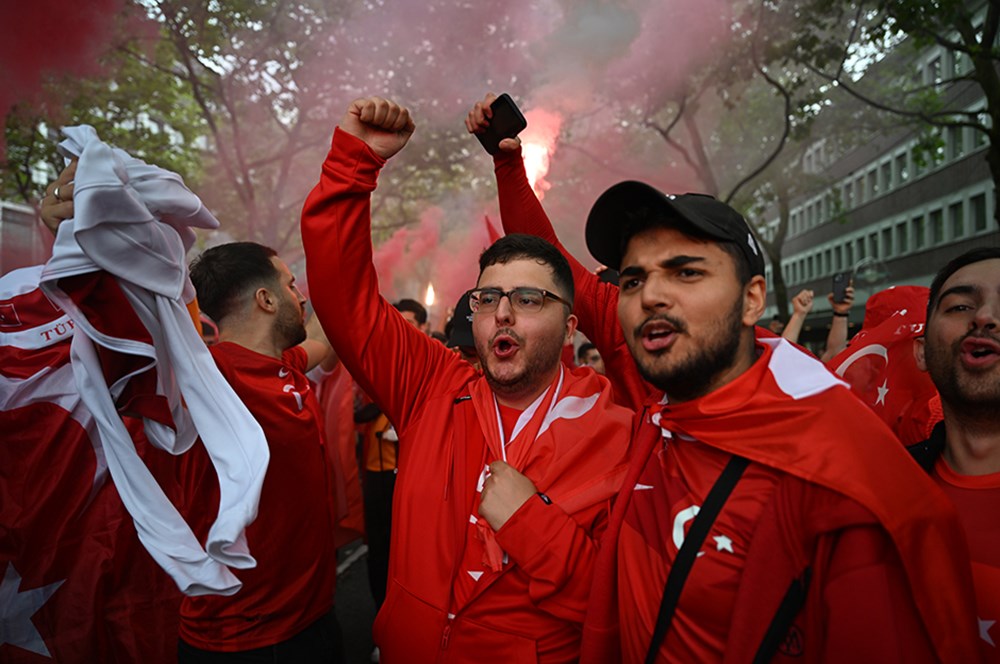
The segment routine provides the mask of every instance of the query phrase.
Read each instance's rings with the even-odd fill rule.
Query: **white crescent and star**
[[[673,542],[679,551],[684,542],[685,536],[684,528],[687,522],[693,520],[697,515],[700,510],[700,506],[694,505],[686,509],[679,511],[674,520],[673,531]],[[723,534],[711,538],[716,542],[716,551],[726,551],[730,553],[734,553],[733,544],[732,539]],[[705,553],[701,551],[696,555],[701,556]]]

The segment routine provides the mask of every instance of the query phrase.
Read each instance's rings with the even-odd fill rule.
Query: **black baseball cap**
[[[452,319],[452,324],[449,335],[447,345],[449,347],[474,347],[475,345],[472,330],[472,315],[471,306],[469,300],[469,291],[462,294],[456,304]]]
[[[720,241],[735,243],[748,259],[752,275],[763,275],[765,266],[762,252],[744,217],[728,205],[707,194],[689,193],[677,195],[665,194],[652,186],[636,181],[624,181],[612,186],[597,199],[588,216],[585,232],[587,246],[592,255],[604,265],[617,270],[621,268],[622,250],[628,229],[627,218],[641,212],[660,214],[667,218],[685,223],[699,233]]]

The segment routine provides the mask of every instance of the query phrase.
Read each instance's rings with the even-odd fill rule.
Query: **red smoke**
[[[0,122],[0,127],[4,126],[7,114],[17,102],[52,103],[57,108],[67,100],[61,99],[46,100],[41,93],[47,77],[54,75],[83,78],[100,73],[99,59],[112,43],[117,24],[115,19],[126,5],[125,0],[29,0],[0,2],[0,25],[4,26],[4,33],[0,43]],[[0,161],[5,153],[3,136],[0,132]]]

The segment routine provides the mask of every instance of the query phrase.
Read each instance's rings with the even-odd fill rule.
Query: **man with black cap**
[[[640,182],[623,182],[609,189],[596,202],[587,221],[587,246],[600,262],[621,272],[618,289],[604,284],[570,257],[578,295],[580,328],[602,352],[619,401],[636,409],[630,469],[617,500],[599,560],[584,632],[581,662],[636,661],[688,662],[733,661],[976,661],[975,628],[969,567],[960,563],[966,547],[953,511],[933,485],[920,475],[886,427],[819,364],[786,341],[754,333],[765,304],[764,260],[750,228],[735,210],[707,195],[666,195]],[[536,234],[561,247],[526,178],[516,139],[507,139],[495,161],[504,230]],[[471,111],[466,126],[475,133],[489,122],[488,97]]]

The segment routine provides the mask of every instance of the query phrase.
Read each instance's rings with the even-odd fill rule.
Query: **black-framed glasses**
[[[507,296],[512,308],[516,311],[527,313],[535,313],[541,311],[547,298],[569,306],[568,302],[555,294],[543,289],[528,287],[518,287],[505,292],[496,288],[483,288],[470,291],[469,296],[469,302],[471,310],[476,313],[492,313],[497,309],[502,298]]]

